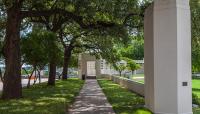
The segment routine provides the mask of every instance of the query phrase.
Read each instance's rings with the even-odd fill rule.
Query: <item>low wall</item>
[[[106,75],[102,75],[99,77],[104,78],[114,81],[113,82],[118,84],[128,89],[129,90],[130,90],[142,96],[144,96],[144,84],[136,82],[132,80],[117,76]]]

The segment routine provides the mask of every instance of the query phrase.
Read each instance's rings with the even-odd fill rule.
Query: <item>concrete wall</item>
[[[117,76],[106,75],[102,75],[99,77],[104,78],[106,78],[113,81],[113,82],[118,84],[128,89],[129,90],[134,92],[142,96],[144,96],[144,84],[136,82],[132,80]]]

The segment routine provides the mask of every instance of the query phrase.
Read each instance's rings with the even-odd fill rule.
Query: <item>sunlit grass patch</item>
[[[145,108],[144,107],[144,98],[136,94],[131,92],[117,84],[115,84],[111,81],[104,79],[99,79],[98,81],[109,101],[113,107],[114,111],[118,114],[151,114],[151,112]]]
[[[200,79],[193,79],[192,82],[193,93],[195,93],[200,99]]]
[[[69,79],[66,81],[61,81],[61,80],[56,82],[56,86],[55,87],[49,86],[48,87],[46,83],[44,83],[33,86],[29,89],[24,88],[23,91],[23,98],[18,100],[0,100],[0,114],[65,114],[67,110],[67,108],[73,101],[75,97],[79,92],[83,84],[83,81],[76,79]]]

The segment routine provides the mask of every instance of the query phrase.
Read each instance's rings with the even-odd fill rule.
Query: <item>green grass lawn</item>
[[[131,101],[133,102],[135,102],[134,100],[137,100],[142,104],[145,102],[140,99],[144,99],[139,97],[133,93],[130,92],[126,92],[129,91],[125,89],[120,87],[121,86],[117,84],[113,84],[111,81],[105,80],[101,79],[103,80],[99,80],[99,83],[102,87],[104,91],[104,92],[108,98],[111,103],[118,114],[134,114],[134,111],[129,112],[126,110],[131,110],[133,108],[134,110],[134,107],[127,105],[127,108],[125,102],[129,103],[132,105]],[[200,100],[200,79],[193,79],[192,82],[192,92],[196,94],[199,98]],[[145,76],[142,74],[138,74],[140,75],[133,75],[132,79],[138,82],[143,83],[144,83],[144,81],[135,79],[135,77],[141,77]],[[200,108],[193,108],[193,110],[194,114],[200,114]],[[130,101],[130,97],[128,97],[132,95],[125,94],[127,93],[132,94],[133,100],[131,100]],[[144,113],[137,113],[140,114],[146,114],[146,112]],[[115,97],[116,97],[116,99],[112,98]],[[125,93],[122,93],[124,92],[125,90]],[[136,97],[135,99],[133,98]],[[135,114],[137,114],[136,112]],[[113,89],[115,90],[112,90]]]
[[[120,85],[116,84],[115,85],[112,81],[104,79],[99,79],[98,81],[109,101],[113,107],[114,111],[118,114],[151,114],[151,112],[144,108],[144,98],[139,96],[139,95],[133,93],[124,88],[120,87]]]
[[[130,79],[140,83],[143,83],[144,85],[144,77],[143,79],[144,75],[145,74],[134,74],[136,75],[132,75]]]
[[[193,79],[192,82],[193,93],[195,93],[200,99],[200,79]]]
[[[23,98],[18,100],[0,100],[0,114],[65,114],[67,110],[67,107],[73,102],[75,97],[79,92],[84,82],[80,80],[76,79],[69,79],[66,81],[61,81],[61,80],[56,82],[56,86],[54,87],[50,87],[45,84],[47,83],[44,83],[33,86],[29,89],[24,88],[23,91]]]
[[[195,93],[200,98],[200,79],[194,79],[192,80],[192,91],[193,91],[193,93]],[[144,77],[144,74],[136,74],[136,75],[134,75],[131,77],[132,80],[136,81],[141,83],[144,83],[144,79],[142,79],[140,77]],[[139,78],[139,79],[138,79]]]
[[[194,108],[193,110],[193,114],[200,114],[200,108]]]
[[[144,77],[144,74],[136,74],[134,75],[132,76],[134,77]]]
[[[200,79],[193,79],[192,82],[192,89],[193,93],[197,95],[199,98],[199,102],[200,100]],[[194,108],[193,110],[194,114],[200,114],[200,108]]]

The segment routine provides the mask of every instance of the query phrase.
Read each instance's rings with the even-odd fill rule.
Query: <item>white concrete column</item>
[[[145,12],[144,23],[144,66],[145,84],[145,103],[146,107],[153,111],[154,111],[154,99],[155,101],[154,94],[154,44],[153,21],[153,6],[154,6],[153,4],[147,8]]]
[[[191,24],[190,15],[189,0],[155,0],[153,5],[146,10],[145,15],[145,98],[146,106],[150,109],[156,114],[192,114],[192,106],[191,71]]]

